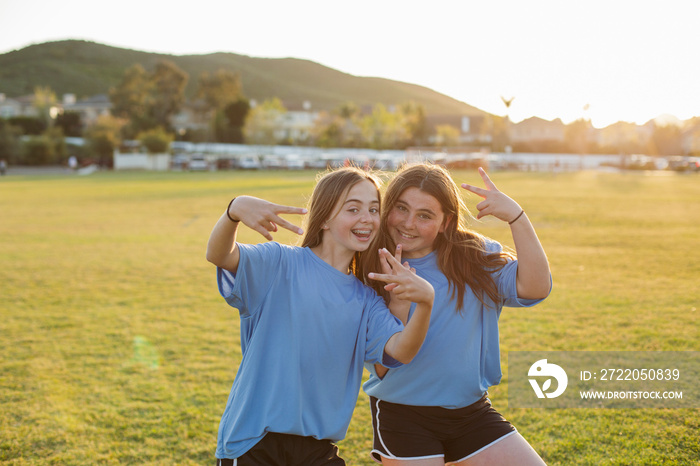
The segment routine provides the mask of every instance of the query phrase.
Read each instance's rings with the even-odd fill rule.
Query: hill
[[[186,93],[191,97],[196,90],[198,79],[202,72],[214,72],[220,69],[240,72],[244,91],[248,98],[260,101],[276,96],[286,102],[300,103],[308,99],[315,109],[333,109],[343,102],[351,101],[361,106],[382,103],[389,105],[412,101],[422,104],[428,114],[480,115],[486,112],[420,85],[372,77],[360,77],[341,72],[311,61],[293,58],[268,59],[229,53],[215,53],[203,55],[174,55],[151,53],[114,47],[87,41],[67,40],[33,45],[0,55],[0,92],[12,97],[33,93],[35,86],[48,86],[58,94],[73,93],[79,98],[106,93],[121,80],[125,69],[137,62],[149,70],[160,60],[170,60],[190,75]]]

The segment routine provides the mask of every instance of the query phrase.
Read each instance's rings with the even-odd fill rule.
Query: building
[[[429,131],[428,140],[428,144],[441,144],[439,128],[447,126],[456,129],[456,145],[465,146],[480,146],[489,144],[492,140],[492,137],[489,125],[485,115],[426,115],[426,123]]]
[[[517,123],[511,125],[509,129],[509,136],[512,143],[556,142],[559,143],[565,141],[565,124],[558,118],[551,121],[545,120],[538,117],[532,117]]]
[[[62,102],[60,105],[61,112],[70,112],[79,113],[81,121],[84,127],[88,127],[94,124],[102,116],[110,115],[112,106],[109,96],[105,94],[99,94],[78,101],[74,94],[64,94]]]

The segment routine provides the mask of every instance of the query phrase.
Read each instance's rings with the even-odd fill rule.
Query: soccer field
[[[218,296],[214,267],[204,259],[209,232],[233,195],[249,194],[284,204],[305,206],[315,181],[315,172],[227,172],[129,173],[99,172],[89,176],[56,175],[0,177],[0,343],[0,463],[11,465],[62,464],[213,465],[217,428],[240,358],[238,314]],[[551,173],[491,172],[495,184],[524,207],[536,229],[550,261],[555,286],[548,300],[533,309],[504,309],[500,323],[504,381],[490,391],[492,401],[550,465],[697,465],[700,458],[700,409],[521,409],[507,406],[508,351],[699,351],[700,265],[700,176],[665,172],[605,173],[601,172]],[[361,392],[347,438],[340,443],[341,453],[350,465],[370,465],[371,428],[366,396]],[[489,217],[470,226],[511,247],[509,228]],[[453,172],[456,181],[482,186],[476,171]],[[238,240],[257,243],[265,239],[243,227]],[[285,230],[274,236],[280,242],[295,243],[298,239]],[[480,200],[465,192],[465,198],[471,208]]]

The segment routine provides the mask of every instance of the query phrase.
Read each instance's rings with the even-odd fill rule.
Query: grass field
[[[214,268],[204,257],[209,232],[232,196],[244,193],[291,205],[305,204],[316,177],[312,172],[107,173],[86,176],[16,176],[0,178],[0,345],[0,463],[11,465],[173,464],[212,465],[217,428],[240,357],[237,314],[217,295]],[[585,172],[557,174],[492,172],[493,181],[526,209],[550,258],[555,288],[546,301],[532,310],[505,309],[500,323],[505,378],[502,384],[491,389],[493,404],[509,419],[550,465],[699,465],[700,456],[700,409],[516,409],[507,407],[507,352],[513,350],[656,350],[699,351],[698,316],[700,300],[700,178],[696,175]],[[349,465],[368,465],[371,436],[366,397],[362,392],[347,438],[339,444]],[[509,229],[489,219],[472,226],[485,234],[511,246]],[[454,172],[456,180],[481,184],[476,172]],[[241,232],[240,241],[257,242],[263,239],[247,230]],[[283,231],[275,238],[283,243],[297,240]]]

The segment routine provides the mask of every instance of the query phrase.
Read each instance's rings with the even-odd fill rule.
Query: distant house
[[[18,101],[14,99],[5,97],[5,94],[0,94],[0,118],[10,118],[20,116],[22,115],[22,104]]]
[[[681,142],[683,153],[686,155],[691,155],[696,156],[700,155],[700,117],[696,117],[686,122],[685,127],[681,134]]]
[[[537,117],[533,117],[511,125],[509,131],[510,140],[515,143],[552,142],[563,142],[565,138],[565,126],[562,121],[558,118],[552,121],[545,120]]]
[[[38,116],[38,112],[34,105],[34,95],[28,95],[12,98],[7,98],[4,94],[0,94],[0,117],[4,118],[23,117],[34,117]]]
[[[94,123],[100,115],[109,115],[111,108],[111,103],[108,96],[103,94],[94,96],[78,101],[76,99],[74,94],[65,94],[61,102],[55,105],[49,109],[49,113],[53,119],[60,113],[69,111],[79,113],[82,121],[84,125],[88,126]],[[28,95],[12,98],[7,98],[4,94],[0,94],[0,118],[27,117],[38,117],[39,113],[37,109],[34,105],[35,95]]]
[[[310,101],[307,100],[302,102],[293,102],[287,101],[282,103],[287,110],[284,114],[280,115],[275,132],[275,138],[280,141],[287,141],[296,143],[306,141],[310,138],[315,122],[319,115],[319,111],[313,111],[312,106]]]
[[[203,99],[197,99],[185,102],[179,112],[172,117],[171,123],[176,132],[181,135],[189,131],[205,131],[210,129],[211,125],[212,112],[207,106]]]
[[[94,124],[100,116],[110,115],[112,105],[109,97],[105,94],[99,94],[77,101],[74,94],[64,94],[61,106],[63,112],[74,112],[80,114],[81,121],[84,126],[90,126]]]
[[[450,126],[458,130],[458,141],[458,145],[481,145],[490,143],[492,140],[492,136],[488,127],[488,123],[484,115],[426,115],[426,123],[429,129],[428,143],[433,144],[438,142],[437,128],[441,126]]]
[[[633,123],[625,122],[618,122],[596,131],[596,142],[602,148],[610,148],[611,151],[624,152],[640,152],[648,140],[649,134],[647,130]]]

